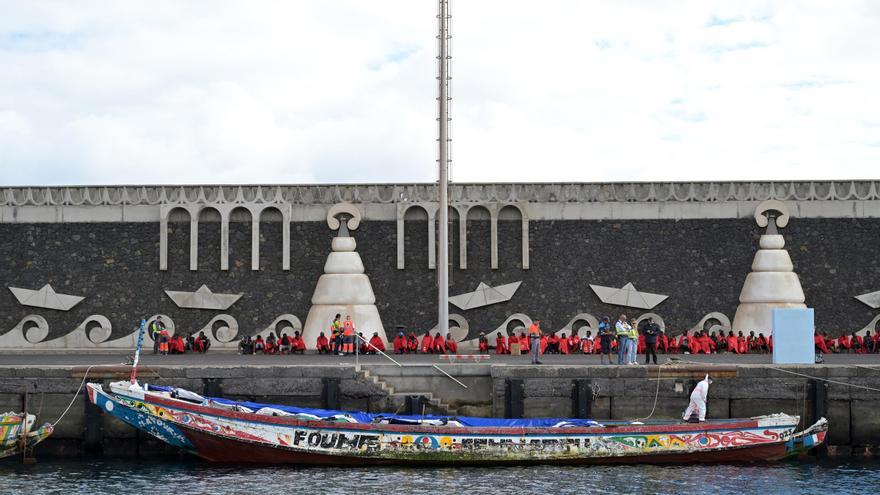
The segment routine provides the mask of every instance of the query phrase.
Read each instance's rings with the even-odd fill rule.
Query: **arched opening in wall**
[[[449,225],[448,236],[448,261],[452,269],[449,274],[453,274],[458,267],[460,258],[459,253],[459,247],[461,242],[460,235],[460,216],[457,209],[450,206],[447,217]],[[450,284],[455,284],[455,277],[450,275]]]
[[[509,267],[522,269],[522,228],[523,216],[521,211],[517,206],[511,205],[506,205],[499,210],[498,219],[498,253],[499,258],[498,263],[499,269],[507,268]]]
[[[405,210],[404,215],[404,233],[405,267],[420,270],[425,270],[428,265],[428,230],[427,232],[429,218],[427,210],[418,205],[412,205]]]
[[[210,207],[205,207],[199,211],[198,222],[198,270],[220,270],[221,244],[221,214],[216,208]]]
[[[229,271],[237,271],[250,270],[251,266],[252,240],[252,230],[253,220],[252,213],[247,208],[241,207],[236,207],[230,212],[229,227]]]
[[[188,210],[179,207],[173,209],[168,213],[167,234],[167,256],[168,264],[167,266],[169,271],[180,270],[188,270],[190,266],[190,214]]]
[[[485,206],[478,205],[470,208],[466,215],[466,223],[468,244],[467,249],[468,265],[469,269],[474,268],[484,270],[490,269],[491,264],[491,216],[489,211]]]
[[[266,270],[281,271],[283,267],[283,226],[284,218],[281,210],[273,206],[269,206],[261,211],[259,217],[260,268],[261,271]]]

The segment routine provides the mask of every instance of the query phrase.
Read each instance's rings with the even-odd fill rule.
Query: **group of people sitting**
[[[859,354],[876,353],[880,352],[880,330],[876,331],[873,335],[869,329],[864,336],[858,335],[854,332],[849,335],[843,334],[837,338],[829,337],[826,332],[817,332],[814,336],[815,349],[817,353],[849,353],[851,352]]]
[[[450,338],[446,339],[438,332],[432,337],[430,332],[426,332],[420,341],[413,331],[406,335],[402,329],[398,328],[393,341],[394,354],[457,354],[458,350],[456,341]]]
[[[766,353],[772,351],[772,337],[766,338],[762,334],[745,336],[740,331],[736,336],[731,330],[727,336],[706,331],[696,332],[691,336],[685,333],[678,336],[668,336],[662,330],[656,337],[656,351],[667,354],[704,354],[730,352],[739,354],[752,353]],[[589,329],[583,337],[579,336],[578,331],[574,329],[569,337],[565,332],[549,334],[542,334],[539,339],[540,354],[600,354],[602,350],[598,340]],[[514,332],[507,338],[500,332],[496,332],[493,346],[485,334],[481,334],[479,340],[479,352],[485,354],[493,350],[495,354],[527,354],[530,350],[530,340],[524,332],[519,335]],[[644,354],[647,347],[645,332],[640,332],[637,342],[637,354]],[[610,344],[612,352],[617,352],[618,339],[611,339]]]
[[[239,354],[255,354],[259,353],[272,355],[277,354],[292,354],[297,353],[304,354],[306,349],[305,343],[301,337],[299,331],[295,331],[292,337],[283,332],[280,337],[276,337],[273,331],[264,339],[260,334],[254,338],[247,336],[243,337],[239,343]]]
[[[337,354],[342,355],[352,353],[349,351],[344,352],[344,343],[342,339],[336,338],[328,339],[322,331],[317,338],[316,343],[317,354]],[[367,341],[364,337],[362,332],[357,332],[358,337],[357,340],[359,343],[356,348],[358,354],[376,354],[379,352],[385,352],[386,349],[384,341],[379,337],[378,332],[374,332],[372,337]]]
[[[164,342],[165,346],[161,345],[164,343],[160,340],[159,349],[167,349],[161,354],[185,354],[189,352],[205,353],[211,347],[211,342],[203,332],[199,332],[197,336],[190,334],[185,338],[180,335],[176,335],[168,337],[166,342]]]

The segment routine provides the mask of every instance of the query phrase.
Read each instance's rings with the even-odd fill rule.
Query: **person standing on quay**
[[[653,322],[653,318],[649,318],[643,327],[642,333],[645,337],[645,351],[646,359],[645,363],[646,365],[650,363],[650,359],[653,355],[653,364],[658,364],[657,361],[656,347],[657,339],[661,331],[659,325]]]
[[[612,343],[615,333],[611,326],[609,316],[604,316],[598,327],[598,334],[600,342],[600,363],[604,364],[607,356],[608,365],[612,364]]]
[[[540,350],[540,340],[541,332],[539,320],[535,320],[529,327],[530,350],[532,364],[543,364],[539,361],[538,357]]]
[[[163,321],[161,316],[158,316],[150,325],[150,335],[153,341],[153,354],[157,354],[159,352],[160,336],[161,332],[166,330],[166,327]]]
[[[346,315],[346,319],[343,323],[343,354],[347,354],[350,355],[355,353],[355,327],[350,315]]]
[[[629,344],[629,336],[632,328],[627,321],[627,318],[625,314],[621,314],[615,325],[616,334],[618,338],[618,365],[629,364],[628,358]]]

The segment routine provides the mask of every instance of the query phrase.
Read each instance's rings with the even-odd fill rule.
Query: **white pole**
[[[448,337],[448,272],[449,268],[448,257],[448,199],[447,195],[448,173],[448,153],[449,149],[448,128],[449,121],[448,110],[448,86],[449,76],[448,72],[449,56],[448,52],[449,34],[448,30],[449,12],[449,0],[439,0],[439,32],[438,39],[439,43],[438,70],[439,94],[438,98],[439,150],[439,179],[438,183],[439,201],[438,223],[439,227],[439,237],[438,241],[439,253],[437,266],[438,300],[438,331],[446,340]]]

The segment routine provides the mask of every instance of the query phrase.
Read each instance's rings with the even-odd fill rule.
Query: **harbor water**
[[[880,460],[825,460],[817,462],[787,462],[762,465],[731,465],[555,467],[551,466],[474,468],[337,468],[274,466],[216,465],[189,458],[176,457],[166,460],[80,460],[43,458],[35,465],[21,465],[16,459],[6,459],[0,466],[0,494],[108,494],[131,493],[218,494],[278,494],[287,493],[320,494],[443,494],[471,493],[488,494],[649,493],[656,494],[701,493],[734,494],[759,493],[763,495],[778,494],[877,493],[880,485]]]

